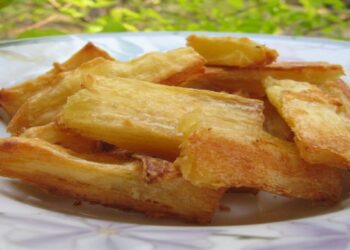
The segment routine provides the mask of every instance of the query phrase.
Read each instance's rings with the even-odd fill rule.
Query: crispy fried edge
[[[28,80],[18,84],[12,87],[0,90],[0,104],[3,108],[10,116],[14,115],[22,104],[30,97],[44,90],[56,82],[56,78],[59,73],[63,72],[70,71],[78,67],[85,62],[97,57],[102,57],[109,60],[115,60],[105,51],[95,46],[93,43],[89,42],[82,48],[63,63],[54,63],[52,69],[45,73],[33,79]]]
[[[184,54],[188,57],[189,55],[193,58],[192,63],[179,69],[169,67],[169,69],[166,76],[157,74],[148,75],[150,82],[160,83],[168,85],[175,84],[189,77],[193,74],[197,74],[203,71],[205,60],[196,52],[191,48],[180,48],[163,53],[159,52],[153,52],[149,53],[125,63],[117,62],[119,63],[104,59],[100,57],[89,61],[83,64],[72,72],[64,72],[57,75],[57,79],[54,87],[39,95],[36,95],[28,99],[20,108],[16,113],[10,122],[7,129],[12,135],[18,135],[28,128],[33,126],[44,125],[53,120],[53,117],[57,115],[64,104],[68,94],[66,93],[63,94],[65,100],[60,100],[52,105],[50,112],[48,112],[42,108],[40,114],[51,113],[50,116],[46,116],[45,122],[40,120],[38,123],[34,123],[33,120],[37,121],[39,120],[32,117],[38,118],[38,115],[34,116],[30,110],[32,109],[32,104],[39,102],[45,107],[45,103],[47,103],[47,94],[54,93],[56,89],[60,87],[63,82],[69,83],[70,77],[77,76],[81,73],[82,77],[89,75],[88,70],[96,65],[107,63],[110,67],[110,64],[116,63],[116,67],[118,67],[118,63],[132,65],[136,62],[146,63],[150,61],[147,58],[149,55],[152,59],[152,54],[161,54],[165,56],[168,55],[172,57],[177,53]],[[63,88],[65,92],[70,92],[69,95],[80,88],[80,85],[70,89],[65,84]],[[167,60],[164,64],[165,65],[175,62]],[[114,75],[108,75],[108,77],[118,78]],[[144,77],[146,75],[143,71],[140,76]],[[134,74],[133,78],[138,78],[138,76]],[[53,109],[57,109],[55,113]]]
[[[324,201],[331,205],[339,200],[342,192],[340,177],[336,169],[330,168],[323,166],[310,165],[303,161],[299,156],[296,148],[293,144],[265,134],[250,145],[240,144],[221,136],[215,135],[215,128],[209,129],[195,129],[183,142],[181,146],[181,154],[174,163],[181,171],[185,179],[196,185],[203,187],[223,187],[227,188],[238,187],[252,188],[290,197],[306,199],[317,201]],[[283,185],[278,185],[273,175],[274,171],[278,171],[278,164],[287,164],[290,160],[293,164],[297,163],[300,168],[300,172],[295,173],[295,168],[290,170],[291,177],[288,179],[288,165],[284,165],[284,177],[288,180],[294,182],[292,188],[289,184]],[[274,169],[271,169],[271,181],[266,180],[259,183],[259,172],[265,170],[259,169],[255,169],[257,165],[253,164],[249,166],[249,162],[254,162],[255,157],[256,162],[265,163],[269,163],[274,162]],[[284,156],[275,156],[269,152],[269,146],[281,151],[281,155],[287,152]],[[229,175],[234,175],[238,167],[241,167],[242,172],[231,179]],[[300,176],[299,175],[307,175],[305,184]],[[238,166],[236,161],[240,161],[244,165]],[[271,168],[271,165],[265,165],[264,168]],[[208,163],[213,164],[208,167]],[[205,163],[203,167],[201,162]]]
[[[205,206],[196,208],[187,209],[186,206],[191,204],[182,204],[178,206],[179,199],[174,200],[174,197],[164,200],[164,205],[161,200],[150,200],[152,196],[140,200],[137,196],[133,197],[115,189],[112,191],[97,185],[95,181],[88,180],[84,183],[76,179],[69,180],[48,172],[47,167],[40,171],[40,166],[28,167],[26,172],[26,164],[33,164],[30,159],[34,157],[36,161],[46,164],[52,163],[52,166],[55,171],[61,171],[65,168],[72,168],[72,171],[83,171],[85,176],[87,172],[99,171],[102,175],[107,173],[111,167],[116,167],[119,165],[103,164],[94,162],[90,162],[67,153],[68,151],[57,146],[51,145],[43,141],[16,137],[0,139],[0,174],[12,178],[18,178],[35,185],[44,190],[73,198],[107,206],[142,212],[151,217],[174,217],[183,219],[190,222],[209,223],[213,215],[224,190],[202,189],[194,186],[182,179],[176,169],[171,166],[172,171],[161,169],[159,173],[155,173],[154,162],[151,167],[143,161],[137,160],[136,165],[136,170],[132,170],[130,167],[120,165],[120,171],[125,174],[133,176],[140,184],[140,190],[144,191],[147,186],[159,192],[162,190],[162,185],[165,185],[165,192],[169,192],[169,197],[176,193],[171,191],[172,188],[188,190],[192,190],[193,195],[188,194],[194,202],[194,196],[196,192],[207,202]],[[147,175],[154,175],[151,182],[145,177],[145,171]],[[166,164],[165,168],[170,167]],[[121,176],[118,178],[125,178]]]
[[[268,97],[271,102],[277,109],[280,114],[291,128],[295,135],[294,140],[299,150],[301,157],[306,161],[312,164],[323,164],[329,166],[350,169],[350,159],[345,154],[345,152],[341,152],[336,148],[335,143],[331,142],[330,138],[325,137],[323,133],[319,133],[317,137],[309,138],[307,131],[301,131],[297,129],[294,120],[295,112],[291,112],[284,106],[291,101],[299,100],[310,104],[314,103],[329,107],[329,108],[334,110],[334,115],[339,115],[337,111],[339,103],[333,99],[330,98],[316,86],[306,82],[298,82],[291,80],[277,80],[270,77],[265,79],[264,84]],[[268,89],[277,82],[282,83],[282,82],[291,84],[293,82],[302,83],[304,88],[298,92],[288,90],[284,91],[279,95],[271,96]],[[344,150],[344,145],[350,145],[350,134],[348,133],[341,138],[346,138],[340,143],[342,150]],[[342,124],[346,125],[348,123],[348,119],[344,116],[340,115],[339,118],[343,120]],[[333,141],[337,141],[335,137]]]
[[[339,108],[340,112],[342,113],[349,118],[350,118],[350,88],[348,84],[342,80],[340,79],[335,79],[337,80],[328,81],[318,87],[330,98],[334,98],[336,102],[338,102],[340,107]]]
[[[219,43],[228,41],[232,41],[233,45],[235,43],[240,43],[245,44],[249,43],[252,47],[256,48],[258,47],[262,49],[264,53],[264,57],[260,61],[256,61],[248,65],[242,66],[243,67],[251,67],[264,65],[269,64],[273,62],[277,59],[279,53],[275,50],[267,47],[268,46],[258,44],[246,37],[241,38],[231,37],[212,37],[195,35],[191,35],[187,37],[187,46],[193,47],[196,51],[196,49],[193,43],[204,42],[208,41],[213,42],[214,42],[219,46],[223,46]],[[207,65],[214,65],[209,62],[207,62]],[[202,55],[202,56],[208,60],[205,55]],[[198,50],[197,53],[201,54]]]
[[[263,86],[263,81],[266,77],[270,76],[281,79],[289,79],[303,81],[310,81],[314,84],[320,85],[328,81],[337,79],[344,74],[344,70],[342,66],[337,64],[331,64],[323,62],[277,62],[265,66],[249,68],[225,67],[205,67],[204,73],[196,75],[181,84],[179,86],[201,89],[206,89],[216,91],[224,91],[230,93],[241,91],[254,98],[261,98],[265,96],[265,92]],[[312,74],[323,74],[322,82],[309,76]],[[278,74],[289,74],[284,77]]]

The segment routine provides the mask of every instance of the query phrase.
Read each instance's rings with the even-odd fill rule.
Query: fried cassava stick
[[[247,117],[253,116],[264,107],[261,101],[223,93],[167,86],[125,78],[117,78],[111,79],[99,77],[88,77],[83,85],[84,88],[69,98],[59,119],[59,124],[92,139],[100,140],[123,147],[132,151],[148,153],[172,159],[176,157],[179,151],[178,147],[182,139],[182,134],[177,131],[178,123],[183,115],[198,108],[203,108],[214,114],[219,113],[228,113],[243,123],[247,120],[251,122]]]
[[[217,91],[225,91],[231,93],[238,91],[242,91],[246,93],[250,96],[260,98],[266,95],[263,86],[263,81],[266,77],[270,76],[276,79],[290,79],[298,81],[305,81],[313,84],[320,85],[327,82],[337,80],[340,76],[344,75],[344,71],[341,65],[325,63],[326,62],[277,62],[265,66],[249,68],[225,67],[206,67],[204,73],[196,76],[181,84],[180,86],[201,89],[205,89]]]
[[[295,135],[294,139],[297,145],[302,158],[311,163],[318,164],[324,164],[337,167],[350,168],[350,120],[339,109],[339,102],[330,98],[317,87],[306,82],[298,82],[290,80],[277,80],[269,77],[265,82],[265,86],[268,98],[291,128]]]
[[[19,134],[29,127],[43,125],[53,121],[64,105],[68,97],[78,91],[83,81],[83,77],[89,74],[104,76],[111,78],[120,77],[125,77],[146,80],[152,82],[167,84],[178,84],[194,74],[202,72],[205,61],[202,57],[191,48],[181,48],[164,53],[158,52],[153,52],[140,57],[125,63],[110,61],[102,58],[98,58],[82,65],[74,71],[66,74],[60,74],[56,80],[55,86],[27,100],[21,107],[11,121],[7,130],[13,134]]]
[[[108,156],[95,157],[98,161],[87,160],[72,152],[40,140],[17,137],[0,139],[0,175],[17,178],[35,185],[45,190],[62,195],[70,196],[79,200],[84,200],[108,206],[139,211],[151,216],[158,217],[164,216],[171,217],[178,217],[190,221],[205,223],[210,222],[223,191],[197,187],[184,180],[172,164],[164,160],[143,156],[137,156],[125,161],[121,161]]]
[[[192,47],[207,60],[207,65],[235,66],[238,67],[250,67],[266,65],[276,60],[278,55],[277,51],[269,48],[264,45],[258,44],[247,38],[223,37],[213,37],[194,35],[187,36],[187,45]]]
[[[50,87],[55,84],[57,77],[59,73],[71,71],[77,68],[84,63],[99,57],[110,60],[115,60],[108,53],[92,44],[93,43],[88,43],[81,49],[71,57],[67,61],[63,63],[54,63],[54,67],[49,71],[42,75],[9,88],[3,89],[0,90],[0,104],[7,112],[11,116],[13,116],[24,102],[29,98],[39,93],[43,92]]]
[[[340,178],[336,169],[320,166],[314,166],[302,161],[294,144],[280,139],[262,131],[259,124],[245,123],[243,127],[232,119],[224,116],[195,112],[185,116],[181,123],[180,130],[184,132],[186,138],[181,145],[181,154],[174,164],[180,168],[185,179],[198,186],[215,188],[230,187],[247,187],[295,198],[324,201],[331,203],[339,200],[341,192]]]

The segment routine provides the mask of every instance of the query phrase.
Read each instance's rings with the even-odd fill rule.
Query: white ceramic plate
[[[346,195],[342,202],[334,207],[324,207],[304,201],[289,199],[261,192],[257,196],[245,194],[227,194],[221,203],[230,207],[230,211],[218,211],[212,224],[208,226],[191,225],[172,220],[146,218],[142,214],[122,212],[118,210],[85,203],[75,207],[72,199],[47,194],[29,185],[5,178],[0,178],[0,250],[17,249],[129,249],[248,249],[347,249],[350,242],[350,200]],[[105,49],[120,60],[128,60],[149,51],[164,51],[185,45],[185,38],[189,33],[184,32],[174,33],[127,33],[69,36],[4,42],[0,43],[0,87],[7,87],[26,79],[31,78],[49,69],[52,62],[65,60],[87,42],[91,41]],[[350,43],[322,39],[298,38],[262,35],[219,33],[206,33],[204,34],[219,36],[225,35],[246,36],[279,50],[281,60],[325,61],[342,64],[346,70],[350,73]],[[0,129],[0,137],[8,136],[2,123]]]

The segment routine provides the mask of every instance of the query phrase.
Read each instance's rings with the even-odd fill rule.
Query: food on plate
[[[247,38],[221,37],[213,37],[194,35],[187,36],[187,45],[193,48],[207,60],[207,65],[233,66],[240,67],[250,67],[266,65],[275,61],[278,55],[277,51],[269,48],[264,45],[259,44]]]
[[[295,146],[291,143],[272,136],[262,130],[261,124],[248,120],[243,124],[237,123],[235,119],[223,116],[219,114],[210,116],[205,112],[199,112],[188,113],[181,122],[179,128],[185,135],[186,139],[182,141],[180,157],[176,160],[175,165],[179,167],[185,179],[198,186],[212,188],[235,187],[246,187],[297,198],[335,202],[340,198],[341,190],[340,179],[336,169],[319,166],[312,166],[301,159]]]
[[[0,91],[0,105],[12,118],[6,128],[13,136],[0,139],[0,175],[23,180],[47,191],[102,205],[138,211],[154,217],[176,217],[188,221],[200,223],[209,223],[217,209],[224,206],[218,203],[225,192],[240,192],[255,193],[264,191],[284,196],[332,204],[339,201],[342,193],[341,170],[333,167],[350,168],[350,88],[340,79],[344,74],[343,66],[321,62],[276,62],[278,51],[256,43],[247,38],[211,37],[192,35],[187,38],[188,47],[175,49],[167,52],[151,52],[126,62],[117,61],[106,52],[89,43],[64,63],[55,63],[53,69],[39,77]]]
[[[308,162],[315,164],[323,164],[337,167],[350,168],[350,120],[344,115],[338,112],[339,104],[336,100],[330,98],[317,87],[306,82],[299,82],[291,80],[278,80],[271,78],[267,78],[264,83],[267,95],[272,104],[276,107],[280,114],[291,128],[295,135],[294,139],[299,150],[301,157]]]
[[[252,98],[259,98],[264,97],[265,93],[261,83],[259,80],[254,79],[256,76],[254,71],[248,71],[251,72],[242,77],[237,77],[236,72],[240,68],[228,67],[205,67],[204,73],[196,75],[184,82],[180,86],[182,87],[198,89],[204,89],[218,92],[222,91],[234,94],[238,92],[245,96],[248,96]]]
[[[60,128],[53,122],[48,124],[40,126],[33,127],[26,130],[19,136],[27,138],[35,138],[43,140],[50,143],[59,145],[65,148],[71,149],[76,152],[85,153],[94,153],[100,151],[101,143],[95,140],[88,139],[82,136],[71,131]]]
[[[182,135],[177,129],[178,123],[183,115],[198,108],[203,108],[210,114],[218,113],[231,115],[239,120],[263,108],[261,101],[223,93],[161,85],[137,80],[136,79],[118,78],[111,79],[91,76],[86,78],[82,89],[69,98],[59,118],[59,124],[63,127],[68,128],[84,136],[114,144],[132,151],[141,152],[173,159],[177,156],[179,151],[178,147],[182,139]]]
[[[178,171],[174,168],[172,163],[159,159],[144,156],[134,157],[128,161],[120,162],[116,158],[115,162],[95,162],[83,159],[58,146],[52,145],[38,139],[34,140],[29,138],[14,137],[10,138],[0,139],[0,171],[1,175],[20,179],[33,184],[45,190],[59,194],[70,196],[79,200],[125,209],[130,209],[143,212],[147,215],[157,217],[166,216],[179,217],[189,221],[208,223],[211,219],[223,191],[197,187],[184,180]]]
[[[86,63],[77,68],[76,70],[58,75],[56,81],[52,87],[28,99],[20,108],[11,121],[8,127],[8,131],[15,135],[22,133],[26,129],[35,126],[44,125],[53,121],[61,110],[68,97],[79,90],[84,77],[88,74],[105,76],[110,78],[121,77],[126,77],[172,85],[184,81],[189,77],[195,74],[202,72],[205,60],[191,48],[180,48],[165,53],[157,52],[149,53],[127,62],[117,62],[101,58],[97,58]]]
[[[45,92],[45,90],[51,87],[55,83],[59,73],[71,71],[77,68],[84,63],[91,60],[95,58],[101,57],[108,60],[115,60],[105,51],[97,47],[91,43],[87,43],[84,47],[77,52],[64,63],[54,63],[52,69],[44,74],[40,76],[30,80],[24,82],[9,88],[0,90],[0,104],[7,112],[10,116],[14,115],[22,104],[29,98],[39,93]]]
[[[344,74],[344,71],[341,65],[325,63],[326,62],[277,62],[263,66],[250,68],[226,67],[206,67],[204,74],[196,75],[185,82],[180,86],[202,89],[206,89],[216,91],[223,91],[231,93],[234,93],[238,91],[243,91],[253,98],[260,98],[266,95],[262,85],[263,81],[266,77],[270,76],[276,79],[290,79],[298,81],[305,81],[313,84],[320,85],[324,83],[336,80]]]

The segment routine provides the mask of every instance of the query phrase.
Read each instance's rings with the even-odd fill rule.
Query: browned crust
[[[76,182],[69,182],[63,179],[45,174],[28,175],[8,170],[0,169],[0,175],[7,177],[19,179],[36,186],[42,190],[50,193],[65,197],[70,197],[76,199],[77,202],[86,201],[92,204],[97,205],[97,204],[109,207],[120,209],[126,211],[132,211],[141,212],[150,217],[157,218],[178,218],[188,222],[204,224],[209,224],[211,215],[208,215],[208,218],[195,218],[191,216],[182,215],[177,213],[173,213],[169,207],[151,200],[141,202],[137,200],[133,200],[119,192],[113,192],[97,188],[97,187]]]
[[[181,176],[181,174],[178,170],[174,168],[172,163],[164,160],[156,159],[155,158],[143,155],[134,155],[133,157],[140,160],[142,164],[143,174],[143,178],[146,183],[153,183],[158,181],[162,179],[170,179]]]
[[[174,163],[180,168],[184,178],[199,186],[208,187],[246,187],[278,194],[289,197],[300,198],[318,201],[326,201],[332,204],[339,200],[341,193],[340,177],[335,169],[330,168],[323,166],[310,165],[301,160],[296,149],[292,143],[285,142],[276,138],[266,135],[251,143],[241,143],[231,139],[225,138],[215,134],[215,130],[209,130],[203,129],[195,131],[191,136],[186,139],[182,145],[181,157]]]
[[[325,164],[329,166],[350,169],[350,165],[348,157],[346,157],[340,154],[336,144],[332,145],[331,146],[329,142],[316,139],[305,139],[304,137],[296,135],[294,139],[297,146],[299,150],[300,156],[308,162],[318,164]]]
[[[335,72],[341,75],[345,74],[344,70],[342,66],[338,64],[332,64],[325,62],[294,62],[278,62],[262,66],[256,67],[245,68],[231,67],[205,67],[205,74],[210,74],[214,75],[216,74],[220,75],[225,73],[234,72],[257,72],[272,71],[286,71],[301,72],[307,70],[307,71],[328,72]]]
[[[343,68],[341,65],[337,64],[331,64],[327,62],[321,61],[308,62],[298,61],[286,61],[284,62],[278,62],[270,64],[265,66],[267,69],[284,70],[288,69],[292,70],[313,69],[318,71],[329,70],[333,70],[341,72],[343,74],[345,73]]]
[[[338,112],[339,112],[350,118],[350,87],[344,81],[340,79],[335,79],[337,80],[328,81],[321,85],[320,84],[320,88],[326,96],[333,100],[334,105],[338,106]]]
[[[209,223],[213,215],[224,190],[202,189],[192,185],[177,174],[165,175],[163,170],[173,168],[169,163],[159,171],[154,171],[156,167],[162,165],[163,161],[153,164],[153,179],[151,183],[144,179],[142,165],[139,159],[118,163],[104,163],[87,160],[85,156],[80,157],[77,153],[72,154],[61,147],[52,145],[40,140],[15,137],[0,140],[0,175],[22,179],[50,192],[108,206],[139,211],[153,217],[175,217],[194,222],[203,223]],[[103,158],[103,154],[95,157]],[[151,161],[157,162],[157,158]],[[176,173],[174,168],[172,172]]]
[[[293,93],[289,92],[284,94],[283,99],[283,105],[281,111],[285,119],[290,125],[295,135],[294,139],[299,150],[301,157],[308,162],[316,164],[324,164],[330,166],[350,169],[350,159],[348,151],[350,148],[350,126],[348,126],[349,119],[338,115],[335,111],[338,105],[331,99],[326,97],[319,89],[315,90],[310,89],[297,93]],[[336,124],[329,125],[331,121],[327,124],[327,119],[322,119],[315,122],[315,118],[310,113],[307,109],[296,108],[289,104],[296,100],[303,102],[305,106],[320,105],[334,109],[333,115],[339,116],[342,121],[338,120]]]
[[[327,92],[324,92],[319,88],[306,82],[301,82],[289,80],[278,80],[270,78],[265,81],[266,91],[271,102],[278,110],[281,115],[291,128],[295,135],[294,139],[298,147],[301,157],[311,164],[321,164],[336,167],[345,168],[350,169],[350,133],[349,118],[338,110],[342,106],[338,100],[334,99],[335,96],[330,97]]]
[[[242,92],[247,96],[254,98],[261,98],[265,96],[265,92],[262,83],[266,77],[270,76],[276,79],[290,79],[300,81],[304,81],[319,85],[332,80],[336,80],[345,73],[341,65],[335,64],[331,64],[324,62],[279,62],[263,66],[246,68],[232,67],[205,67],[204,73],[193,77],[180,85],[186,87],[202,89],[207,89],[215,91],[224,91],[230,93]]]

